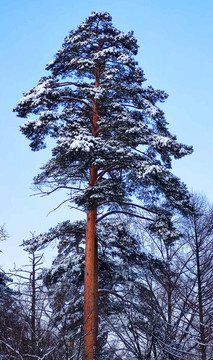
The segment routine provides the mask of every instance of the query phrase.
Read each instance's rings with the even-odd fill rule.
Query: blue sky
[[[137,58],[146,75],[148,85],[164,90],[169,94],[169,98],[162,107],[165,112],[170,131],[177,135],[179,141],[194,146],[194,154],[173,163],[173,172],[181,178],[188,185],[189,189],[203,193],[213,203],[212,171],[213,129],[212,113],[213,53],[213,1],[189,0],[182,1],[160,0],[81,0],[77,1],[71,0],[10,0],[0,2],[1,21],[0,26],[0,42],[1,50],[0,65],[1,73],[0,106],[1,111],[0,122],[1,139],[0,144],[0,162],[1,166],[0,187],[1,191],[0,212],[0,224],[4,224],[10,236],[8,240],[1,244],[0,263],[4,268],[12,267],[14,262],[19,266],[25,263],[27,256],[19,246],[23,240],[31,236],[30,232],[40,233],[66,219],[72,219],[77,216],[64,206],[56,212],[46,215],[59,203],[63,196],[60,192],[55,197],[44,198],[29,196],[34,193],[31,189],[32,179],[39,171],[39,167],[48,159],[50,153],[49,149],[36,153],[31,152],[28,142],[19,131],[19,125],[23,122],[11,111],[23,93],[34,86],[45,73],[45,65],[51,61],[69,31],[81,23],[93,11],[108,11],[112,16],[114,26],[123,31],[133,30],[140,46]]]

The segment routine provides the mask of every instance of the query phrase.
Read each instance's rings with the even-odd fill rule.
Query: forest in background
[[[203,196],[192,195],[196,213],[188,216],[179,216],[175,213],[173,219],[180,236],[176,239],[169,239],[166,235],[156,236],[148,231],[146,221],[137,219],[127,219],[120,216],[106,224],[106,228],[98,229],[100,238],[99,265],[100,336],[99,340],[100,352],[99,359],[169,359],[173,360],[212,359],[213,283],[212,279],[213,259],[212,239],[213,235],[213,208]],[[29,262],[21,269],[8,274],[1,272],[1,303],[0,350],[2,359],[81,359],[83,340],[83,288],[85,225],[82,221],[78,223],[80,235],[77,242],[70,222],[65,222],[45,235],[49,242],[58,239],[58,253],[50,269],[43,268],[42,255],[29,249]]]
[[[87,213],[87,221],[65,221],[46,233],[24,242],[30,257],[30,264],[18,272],[11,274],[1,273],[1,310],[0,350],[2,359],[101,359],[186,360],[195,358],[205,360],[212,358],[212,306],[211,302],[212,288],[211,274],[212,266],[212,208],[203,197],[189,194],[184,184],[171,173],[171,157],[179,158],[191,153],[192,148],[177,142],[175,137],[169,133],[164,115],[156,103],[164,101],[167,96],[165,92],[143,87],[144,75],[134,58],[137,52],[137,44],[132,32],[125,34],[112,27],[109,13],[94,13],[82,24],[71,32],[47,69],[53,72],[51,76],[42,78],[36,87],[26,92],[15,109],[20,117],[33,116],[22,125],[22,131],[31,141],[31,147],[34,151],[43,149],[45,136],[51,136],[56,142],[52,158],[42,169],[42,173],[35,177],[34,182],[41,192],[48,195],[61,188],[67,190],[67,202]],[[58,244],[58,253],[50,269],[42,269],[42,257],[35,252],[56,240]],[[12,287],[8,287],[11,277],[15,278]],[[2,228],[2,240],[6,236]]]

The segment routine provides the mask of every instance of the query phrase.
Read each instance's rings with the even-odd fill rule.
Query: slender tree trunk
[[[68,360],[73,358],[73,356],[75,348],[75,343],[73,338],[71,338],[69,345],[67,348],[66,353],[66,359]],[[79,255],[79,240],[77,235],[75,239],[76,241],[76,254]],[[77,293],[77,288],[75,288],[74,291],[74,295],[78,294]],[[72,326],[74,323],[74,319],[72,319]]]
[[[84,292],[84,360],[94,360],[98,359],[98,340],[97,342],[98,334],[98,250],[97,241],[95,235],[95,229],[97,213],[97,208],[93,209],[88,209],[87,214],[86,242],[85,265]],[[98,104],[94,100],[93,105],[92,134],[96,138],[98,134],[98,123],[99,109]],[[91,187],[95,185],[97,181],[98,169],[92,165],[90,169],[90,173],[89,186]],[[95,79],[95,87],[99,87],[100,83],[100,64],[97,64]],[[98,48],[99,52],[101,49],[101,45],[99,41]]]
[[[85,265],[84,292],[84,360],[93,360],[97,359],[97,348],[98,326],[98,252],[97,241],[95,235],[95,229],[97,213],[97,208],[93,209],[88,209],[87,214],[86,242]],[[98,170],[95,166],[91,166],[90,173],[90,178],[89,183],[90,187],[95,186],[97,179]],[[97,104],[94,104],[93,127],[92,131],[94,136],[97,136],[97,130],[98,108]]]
[[[87,219],[86,246],[85,274],[84,305],[84,360],[92,360],[97,359],[97,346],[98,324],[98,262],[97,243],[95,237],[95,229],[96,213],[96,209],[94,210],[88,210]]]
[[[35,260],[35,255],[33,252],[32,259],[32,277],[31,281],[32,293],[31,314],[31,333],[32,351],[34,355],[36,350],[35,337],[36,319],[36,286],[35,273],[36,269]]]
[[[167,293],[167,339],[166,337],[167,344],[170,348],[172,340],[172,299],[173,285],[172,281],[170,264],[171,258],[171,245],[167,245],[166,248],[166,260],[168,261],[169,267],[167,275],[167,285],[166,289]],[[168,359],[174,359],[174,357],[168,354]]]
[[[196,221],[194,218],[195,237],[196,253],[197,273],[198,296],[199,319],[199,327],[200,339],[201,345],[200,343],[201,356],[202,360],[206,360],[206,340],[204,323],[203,306],[202,287],[201,273],[200,264],[200,246],[197,231]]]

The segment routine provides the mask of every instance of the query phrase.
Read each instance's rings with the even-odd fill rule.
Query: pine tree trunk
[[[88,209],[87,214],[86,243],[85,266],[84,291],[84,360],[96,360],[98,355],[97,354],[98,322],[98,248],[95,236],[95,228],[97,213],[97,208],[93,209]],[[99,113],[99,109],[98,105],[94,100],[93,105],[92,134],[95,138],[98,133],[98,125],[97,125]],[[98,169],[92,165],[90,171],[89,187],[96,185],[97,179]],[[100,65],[97,65],[95,77],[95,87],[99,87],[100,83]],[[102,50],[99,42],[98,51]]]
[[[88,210],[87,217],[86,245],[85,273],[84,294],[84,360],[92,360],[97,359],[97,347],[98,325],[98,262],[97,243],[95,237],[95,227],[96,215],[97,211],[96,210]]]

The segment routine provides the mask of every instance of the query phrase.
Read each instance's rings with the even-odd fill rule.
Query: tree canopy
[[[21,130],[31,141],[31,147],[34,151],[42,149],[45,145],[45,139],[48,135],[57,141],[52,151],[52,157],[35,179],[37,185],[45,184],[52,189],[60,187],[70,189],[71,194],[70,199],[85,209],[115,203],[121,204],[134,194],[142,201],[153,207],[158,196],[164,196],[169,202],[178,207],[185,206],[187,197],[185,186],[169,171],[171,167],[171,157],[178,158],[191,153],[192,147],[177,143],[175,136],[170,133],[162,110],[157,106],[157,102],[162,102],[167,98],[167,94],[163,91],[143,86],[145,79],[143,71],[138,65],[134,57],[137,53],[138,46],[132,32],[123,33],[112,26],[111,17],[108,13],[93,12],[77,29],[70,32],[53,60],[46,68],[51,72],[50,76],[41,78],[37,86],[26,92],[15,109],[20,117],[25,117],[32,113],[32,117],[21,126]],[[89,186],[89,172],[92,165],[99,170],[94,186]],[[94,114],[97,117],[94,124]]]

